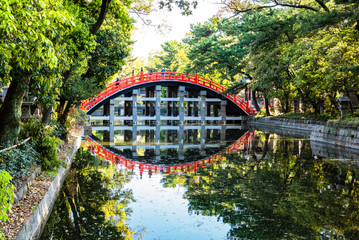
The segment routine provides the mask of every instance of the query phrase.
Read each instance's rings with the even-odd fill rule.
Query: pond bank
[[[307,120],[293,119],[289,119],[270,117],[261,117],[263,118],[249,119],[247,124],[252,127],[262,126],[279,129],[283,131],[292,131],[296,132],[303,137],[308,137],[311,141],[324,143],[338,146],[348,148],[359,150],[359,131],[358,127],[344,126],[339,126],[328,124],[322,121]]]
[[[71,167],[72,162],[76,152],[81,144],[81,134],[80,134],[73,143],[70,151],[65,159],[63,160],[65,164],[59,168],[59,169],[51,184],[43,198],[27,221],[23,226],[20,232],[15,239],[19,240],[34,239],[39,239],[49,217],[55,202],[58,194],[67,175]],[[81,129],[81,133],[84,131]]]

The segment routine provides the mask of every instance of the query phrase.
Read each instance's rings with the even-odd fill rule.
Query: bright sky
[[[170,12],[166,10],[161,10],[155,13],[151,14],[150,18],[153,24],[158,24],[165,23],[172,29],[166,30],[162,34],[156,31],[154,27],[140,26],[141,24],[137,23],[135,32],[132,38],[132,40],[136,41],[133,47],[133,55],[137,57],[142,57],[147,58],[148,54],[154,51],[161,50],[161,44],[162,44],[168,41],[175,40],[180,41],[184,38],[186,33],[190,31],[190,24],[202,23],[204,22],[216,14],[220,7],[216,0],[198,0],[197,8],[193,10],[193,14],[189,16],[182,16],[179,9],[175,8]]]

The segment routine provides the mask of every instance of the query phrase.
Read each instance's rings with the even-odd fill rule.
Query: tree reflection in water
[[[125,224],[126,216],[131,212],[127,207],[128,203],[133,200],[132,191],[122,189],[123,184],[131,181],[131,174],[127,174],[122,171],[117,170],[115,165],[95,157],[90,152],[80,149],[77,153],[71,170],[66,180],[60,193],[50,218],[42,235],[41,239],[132,239],[133,233]]]
[[[359,232],[358,195],[359,190],[358,181],[359,171],[357,167],[339,161],[313,157],[310,142],[306,140],[292,139],[257,131],[255,135],[248,135],[248,141],[238,143],[235,148],[236,152],[224,151],[202,168],[182,168],[167,172],[156,171],[149,167],[143,169],[155,174],[164,174],[157,190],[162,192],[163,188],[171,188],[180,185],[184,187],[185,196],[177,195],[187,199],[189,215],[184,217],[183,222],[189,222],[193,214],[208,216],[216,216],[220,222],[230,224],[231,228],[227,235],[227,239],[358,239]],[[158,237],[158,232],[148,236],[141,232],[132,232],[137,226],[126,226],[126,219],[129,215],[134,198],[131,190],[124,190],[124,184],[134,181],[145,181],[132,177],[141,170],[130,164],[125,165],[133,170],[126,171],[107,161],[98,160],[90,152],[80,151],[77,156],[72,169],[61,192],[42,238],[47,239],[132,239],[142,235],[151,239]],[[143,209],[149,204],[153,207],[153,202],[143,202]],[[163,206],[156,206],[161,215],[169,212],[161,212]],[[176,227],[182,228],[181,222],[175,222]],[[112,156],[100,147],[105,156]],[[176,208],[171,208],[170,214],[175,213]],[[175,203],[177,199],[167,199]],[[194,229],[182,229],[189,232]],[[133,216],[137,209],[133,208]],[[146,188],[146,184],[139,187]],[[140,211],[142,215],[146,211]]]
[[[237,239],[358,239],[359,233],[358,195],[359,191],[358,181],[359,171],[356,167],[340,162],[313,158],[311,153],[310,142],[306,140],[285,139],[276,135],[265,134],[257,132],[257,136],[247,154],[243,152],[229,153],[219,162],[199,171],[195,174],[167,175],[162,180],[165,187],[172,187],[180,184],[187,188],[185,196],[189,201],[189,212],[210,216],[218,216],[219,220],[232,225],[231,230],[228,234],[228,238]]]

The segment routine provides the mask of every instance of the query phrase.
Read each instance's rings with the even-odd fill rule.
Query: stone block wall
[[[296,135],[295,133],[299,131],[308,133],[308,137],[311,141],[318,142],[340,146],[345,148],[349,148],[359,150],[359,128],[357,127],[344,126],[338,127],[339,126],[328,125],[324,122],[320,121],[307,120],[303,120],[287,119],[271,117],[264,117],[255,119],[253,118],[248,120],[248,125],[255,128],[258,127],[262,127],[276,129],[275,132],[284,129],[292,131]]]
[[[357,149],[359,150],[359,132],[358,130],[350,129],[344,129],[335,127],[320,125],[316,125],[318,126],[314,126],[311,132],[310,138],[312,141],[323,142],[348,148]]]
[[[80,145],[81,141],[81,137],[80,135],[74,143],[70,152],[65,160],[66,167],[61,166],[58,171],[47,192],[35,210],[26,223],[25,223],[17,237],[16,240],[20,240],[39,239],[49,217],[56,200],[58,194],[67,175],[69,171],[74,157]]]

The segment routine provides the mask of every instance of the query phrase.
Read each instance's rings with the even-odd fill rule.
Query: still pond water
[[[86,138],[77,154],[69,174],[59,195],[41,239],[158,239],[167,240],[206,239],[359,239],[359,184],[358,180],[359,172],[357,154],[316,145],[305,138],[290,137],[265,131],[249,130],[231,126],[187,127],[180,129],[173,126],[158,131],[152,129],[139,131],[135,140],[130,130],[122,130],[115,132],[115,142],[108,142],[108,131],[94,131],[92,136]]]

